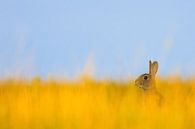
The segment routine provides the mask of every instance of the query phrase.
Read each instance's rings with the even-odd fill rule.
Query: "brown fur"
[[[149,61],[149,73],[146,73],[139,76],[135,81],[135,85],[142,89],[143,91],[143,93],[144,99],[151,100],[156,99],[159,104],[161,104],[163,100],[163,96],[160,94],[156,88],[156,76],[158,69],[158,62],[156,61]]]

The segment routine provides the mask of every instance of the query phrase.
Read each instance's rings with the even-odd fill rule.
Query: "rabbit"
[[[152,99],[153,98],[155,97],[160,105],[164,100],[163,96],[160,94],[156,88],[156,80],[155,82],[157,72],[158,70],[158,63],[157,61],[153,61],[153,63],[150,59],[149,64],[149,73],[146,73],[139,76],[135,81],[135,85],[142,89],[143,89],[144,97],[147,97],[148,99],[149,95]]]

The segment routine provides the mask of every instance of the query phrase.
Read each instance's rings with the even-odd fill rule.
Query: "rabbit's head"
[[[139,87],[140,88],[144,89],[145,90],[154,89],[155,87],[155,77],[158,70],[158,63],[157,61],[151,62],[153,61],[149,61],[149,73],[146,73],[139,76],[135,81],[135,85]]]

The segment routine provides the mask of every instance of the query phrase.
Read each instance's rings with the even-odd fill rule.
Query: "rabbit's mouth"
[[[145,86],[143,82],[135,81],[135,85],[139,88],[145,90],[149,90],[150,88],[146,86]]]

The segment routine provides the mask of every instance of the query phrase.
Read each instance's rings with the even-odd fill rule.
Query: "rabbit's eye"
[[[144,80],[147,80],[148,78],[148,76],[144,76]]]

